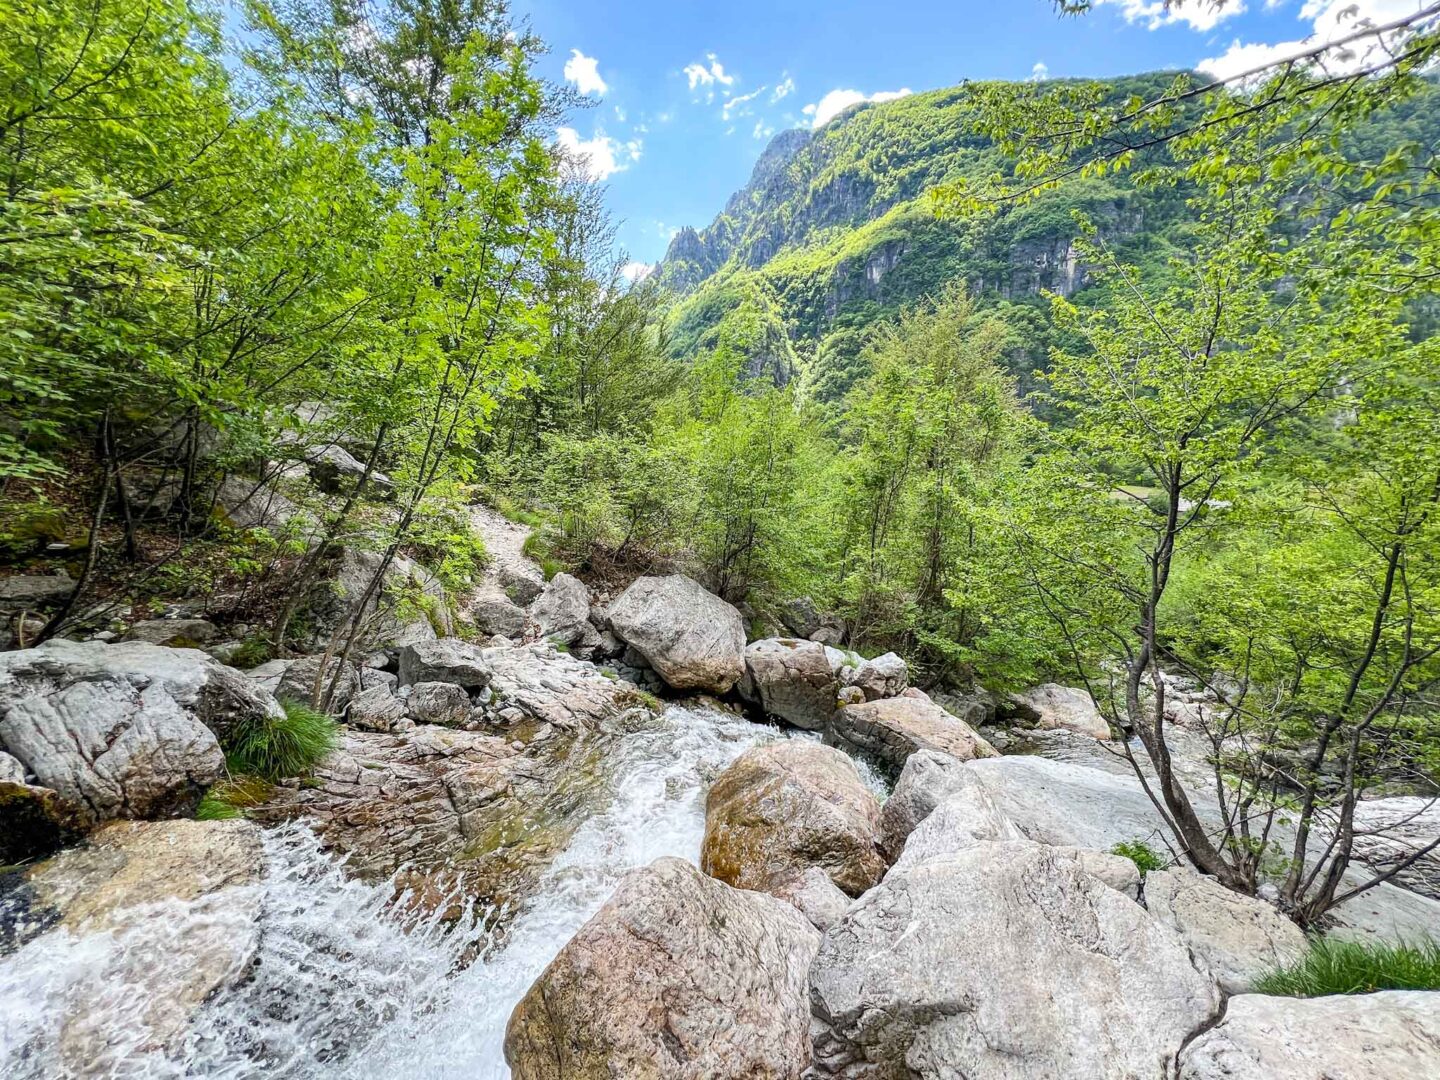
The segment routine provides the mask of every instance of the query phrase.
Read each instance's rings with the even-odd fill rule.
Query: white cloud
[[[1308,38],[1272,43],[1243,43],[1236,38],[1223,54],[1202,60],[1196,65],[1198,69],[1219,79],[1230,79],[1250,71],[1276,64],[1343,37],[1349,36],[1369,25],[1383,25],[1417,12],[1421,6],[1418,0],[1305,0],[1299,17],[1311,20],[1312,33]],[[1381,43],[1378,39],[1358,41],[1347,47],[1323,55],[1319,61],[1327,70],[1336,73],[1362,68],[1380,58]]]
[[[599,131],[590,139],[582,139],[574,128],[562,127],[556,130],[556,143],[573,158],[584,170],[587,177],[594,181],[604,181],[614,174],[623,171],[640,158],[644,143],[637,139],[623,144]]]
[[[1030,77],[1031,81],[1039,82],[1046,80],[1049,76],[1049,70],[1047,65],[1042,61],[1034,63]]]
[[[708,87],[717,84],[727,87],[734,85],[735,77],[727,73],[715,53],[707,53],[706,58],[709,62],[708,67],[701,63],[692,63],[683,69],[689,84],[689,89],[693,91],[702,86]]]
[[[908,88],[903,88],[897,91],[882,91],[868,96],[854,89],[835,89],[824,95],[819,102],[805,106],[802,111],[806,116],[811,117],[812,128],[818,129],[849,107],[862,102],[884,102],[898,99],[909,95],[913,92]]]
[[[748,94],[731,97],[722,105],[722,118],[727,121],[732,118],[732,114],[741,116],[748,115],[750,111],[748,104],[765,91],[768,87],[763,86]]]
[[[1130,23],[1144,23],[1151,31],[1170,24],[1183,23],[1198,31],[1209,31],[1224,20],[1241,14],[1247,9],[1244,0],[1234,0],[1219,6],[1211,0],[1173,0],[1168,4],[1163,0],[1096,0],[1097,4],[1119,6],[1121,15]]]
[[[796,88],[794,81],[790,76],[786,75],[783,79],[775,88],[770,99],[771,103],[777,102],[795,92]]]
[[[774,134],[774,128],[768,125],[767,125],[763,119],[757,121],[753,130],[752,137],[757,140],[768,138]]]
[[[607,92],[608,86],[598,72],[598,59],[584,55],[579,49],[572,49],[570,58],[566,62],[563,69],[564,78],[574,84],[579,93],[587,95],[592,93],[599,97]]]
[[[644,280],[655,271],[657,265],[632,260],[624,264],[620,270],[620,275],[633,284]]]

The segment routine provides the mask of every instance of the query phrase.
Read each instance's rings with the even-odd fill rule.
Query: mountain
[[[938,218],[928,191],[964,177],[973,181],[1009,170],[1011,163],[977,128],[976,88],[964,85],[879,104],[859,104],[817,131],[791,130],[776,135],[758,159],[752,177],[707,227],[677,233],[658,269],[658,280],[675,292],[671,338],[676,356],[693,356],[724,341],[744,351],[748,373],[783,383],[797,377],[819,401],[837,401],[865,372],[862,350],[870,327],[959,277],[985,305],[1002,308],[1016,335],[1009,365],[1023,383],[1044,363],[1051,337],[1047,290],[1093,304],[1103,299],[1074,248],[1077,210],[1093,220],[1108,243],[1154,276],[1185,243],[1191,222],[1184,189],[1136,189],[1127,176],[1073,180],[1021,207],[981,219]],[[1397,119],[1377,120],[1377,139],[1440,136],[1432,93],[1406,105]],[[1175,73],[1155,73],[1114,80],[1115,96],[1151,95],[1170,83]]]

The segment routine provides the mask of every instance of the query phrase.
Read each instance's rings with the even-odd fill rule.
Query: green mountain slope
[[[1051,334],[1045,290],[1102,303],[1073,247],[1076,211],[1084,212],[1124,257],[1158,275],[1187,238],[1189,219],[1185,190],[1137,190],[1126,177],[1075,180],[1025,206],[981,220],[939,219],[928,194],[937,184],[989,176],[1010,169],[1005,156],[977,130],[974,89],[965,85],[875,105],[859,105],[817,131],[793,130],[777,135],[758,160],[752,178],[706,229],[680,231],[658,269],[659,280],[678,295],[671,322],[674,354],[690,358],[725,339],[748,355],[748,373],[782,383],[797,377],[820,401],[837,401],[864,373],[861,352],[868,328],[957,277],[988,307],[1002,306],[1015,333],[1009,367],[1022,381],[1044,362]],[[1438,137],[1434,94],[1387,121],[1376,137]],[[1152,94],[1172,81],[1173,72],[1116,79],[1115,95]]]

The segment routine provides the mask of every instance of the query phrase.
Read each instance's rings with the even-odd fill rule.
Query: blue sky
[[[1416,10],[1420,0],[1245,0],[1218,14],[1203,0],[1193,0],[1167,13],[1161,0],[1100,0],[1094,13],[1080,18],[1057,17],[1049,0],[730,0],[721,4],[678,0],[515,0],[514,11],[551,45],[541,74],[585,92],[593,107],[575,112],[558,138],[588,155],[591,171],[605,183],[623,247],[638,264],[660,258],[675,228],[706,225],[748,176],[757,156],[774,130],[823,122],[837,107],[863,96],[925,91],[973,79],[1026,79],[1035,75],[1095,77],[1195,65],[1233,72],[1251,69],[1257,61],[1292,53],[1310,35],[1338,35],[1356,16],[1385,21]]]

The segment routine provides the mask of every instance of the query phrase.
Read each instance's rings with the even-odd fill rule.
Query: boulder
[[[476,646],[457,638],[444,638],[407,645],[401,648],[399,656],[399,682],[402,687],[422,682],[448,682],[472,691],[485,687],[491,681],[491,670],[484,651]]]
[[[996,756],[997,752],[965,722],[947,712],[918,691],[907,691],[905,696],[845,706],[833,714],[826,740],[843,747],[871,754],[897,766],[902,766],[911,754],[921,749],[935,750],[962,761]]]
[[[556,1080],[573,1077],[624,1077],[628,1080],[698,1080],[717,1077],[798,1078],[810,1058],[805,976],[821,936],[797,910],[771,897],[735,889],[703,876],[681,859],[665,858],[627,875],[605,906],[567,943],[512,1012],[506,1034],[504,1055],[516,1080]]]
[[[878,657],[863,660],[857,665],[847,667],[842,673],[842,682],[861,689],[867,701],[871,701],[898,696],[906,690],[908,685],[908,668],[904,659],[890,651]]]
[[[323,493],[340,495],[348,494],[365,474],[365,464],[343,447],[332,444],[307,450],[305,456],[310,478]],[[393,494],[395,486],[390,476],[372,468],[367,483],[366,494],[372,497],[387,497]]]
[[[1305,934],[1270,903],[1235,892],[1185,866],[1167,870],[1149,872],[1145,878],[1145,904],[1150,913],[1179,934],[1188,946],[1198,965],[1209,971],[1226,994],[1248,993],[1257,978],[1269,970],[1301,960],[1309,950]]]
[[[591,599],[588,587],[569,573],[558,573],[551,579],[531,606],[529,617],[542,637],[552,642],[569,646],[597,636],[589,620]]]
[[[350,701],[346,717],[347,721],[352,727],[375,732],[399,732],[413,727],[414,723],[406,716],[406,704],[398,699],[388,686],[378,685],[362,691]]]
[[[39,1076],[128,1076],[155,1049],[178,1052],[190,1023],[208,998],[245,978],[256,954],[260,936],[262,847],[258,827],[244,821],[185,821],[111,823],[83,843],[24,871],[0,901],[0,925],[9,928],[15,952],[6,959],[8,980],[0,990],[0,1014],[6,1015],[8,1044]],[[45,985],[45,995],[33,997],[36,985]]]
[[[882,850],[892,862],[898,857],[909,835],[941,802],[953,795],[959,795],[979,785],[980,781],[967,770],[963,763],[947,754],[927,749],[916,751],[907,759],[894,789],[882,808],[880,835]]]
[[[1023,693],[1012,696],[1011,702],[1016,711],[1040,728],[1068,730],[1102,740],[1110,739],[1110,727],[1099,712],[1087,691],[1055,684],[1043,684]]]
[[[744,674],[745,627],[737,610],[686,576],[639,577],[608,609],[612,628],[618,637],[637,650],[671,687],[680,690],[697,690],[720,694],[728,692]]]
[[[864,785],[853,763],[841,752],[808,739],[790,739],[751,747],[723,772],[710,789],[706,802],[706,826],[700,862],[706,873],[738,888],[770,891],[813,866],[822,869],[842,892],[856,897],[872,886],[885,871],[885,861],[878,848],[879,801]]]
[[[356,648],[362,652],[381,647],[398,647],[448,636],[453,632],[447,594],[441,581],[423,567],[397,554],[386,570],[378,596],[369,602]],[[383,554],[346,546],[327,562],[326,572],[307,596],[306,610],[311,627],[308,643],[316,651],[324,649],[347,622],[383,562]]]
[[[522,647],[494,647],[484,650],[484,659],[492,674],[490,685],[497,706],[517,709],[524,715],[571,732],[599,728],[613,718],[637,708],[650,712],[658,703],[627,680],[603,676],[597,667],[555,650],[547,644],[538,643]]]
[[[1433,844],[1440,835],[1440,803],[1429,797],[1410,796],[1362,800],[1356,805],[1354,819],[1356,831],[1355,850],[1358,859],[1376,872],[1390,871],[1406,860],[1413,860],[1391,878],[1395,883],[1434,899],[1440,899],[1440,849],[1434,849],[1416,859],[1417,852]]]
[[[489,635],[501,635],[518,639],[524,632],[527,620],[526,611],[514,603],[496,587],[482,590],[469,601],[466,609],[469,617],[481,634]]]
[[[823,644],[837,644],[843,636],[843,623],[838,616],[821,613],[811,597],[801,597],[784,604],[779,613],[780,621],[790,633],[799,638],[816,641]]]
[[[462,726],[468,719],[471,709],[471,701],[465,689],[453,683],[441,682],[421,682],[409,687],[405,703],[406,716],[418,723],[454,727]]]
[[[243,675],[194,650],[176,650],[138,642],[116,644],[80,643],[56,639],[33,649],[0,655],[0,749],[19,760],[36,785],[56,793],[48,804],[62,833],[82,832],[113,818],[143,819],[182,816],[192,812],[207,787],[223,774],[224,759],[220,744],[239,723],[283,715],[272,697],[256,690]],[[0,830],[0,848],[21,840],[8,824]],[[10,816],[10,803],[0,803],[0,819]]]
[[[983,1077],[987,1080],[1038,1080],[1055,1077],[1159,1077],[1168,1075],[1186,1037],[1216,1014],[1221,1000],[1212,981],[1192,967],[1184,943],[1137,904],[1086,872],[1076,854],[1022,842],[984,843],[895,872],[858,902],[826,933],[810,974],[816,1076],[856,1077]]]
[[[1369,994],[1298,999],[1246,994],[1231,998],[1223,1020],[1191,1041],[1179,1058],[1179,1080],[1430,1080],[1440,1074],[1440,993],[1389,991]]]
[[[65,601],[75,589],[76,581],[63,572],[51,575],[18,575],[0,578],[0,611],[9,612],[57,606]]]
[[[215,504],[233,527],[240,529],[265,528],[276,532],[293,522],[307,527],[313,524],[313,518],[276,490],[273,482],[261,482],[231,474],[218,485],[215,494]]]
[[[314,696],[323,656],[310,656],[296,659],[277,659],[258,666],[247,673],[255,684],[279,700],[308,704]],[[336,714],[343,712],[362,686],[359,670],[354,664],[332,657],[325,665],[325,672],[318,683],[321,700],[334,680],[336,685],[329,709]]]
[[[200,648],[215,640],[218,633],[217,627],[207,620],[198,618],[177,618],[171,619],[160,618],[139,621],[131,626],[122,640],[148,642],[152,644],[186,648]]]
[[[818,866],[811,866],[801,873],[789,878],[771,890],[772,894],[796,907],[822,934],[842,918],[851,901],[834,883],[826,872]]]
[[[970,784],[953,790],[927,814],[907,836],[896,854],[894,868],[897,872],[904,867],[936,857],[956,853],[983,842],[1022,840],[1023,836],[1015,826],[999,809],[983,785],[972,778]]]
[[[807,730],[822,730],[836,708],[837,679],[827,658],[825,647],[817,643],[787,638],[754,641],[745,650],[746,688],[765,712]]]

